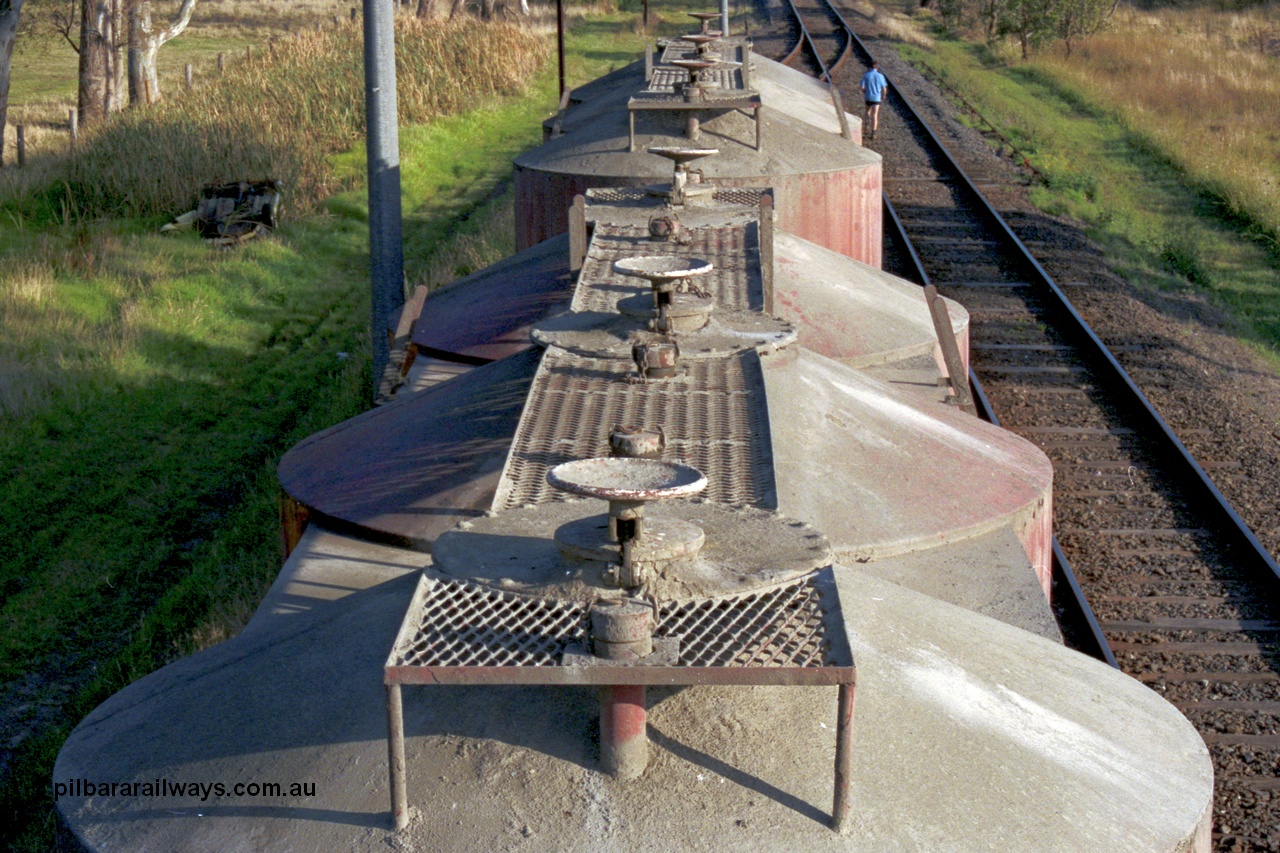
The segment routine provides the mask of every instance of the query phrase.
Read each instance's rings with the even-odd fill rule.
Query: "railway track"
[[[1055,606],[1069,644],[1118,666],[1175,704],[1198,727],[1213,757],[1216,777],[1214,842],[1217,850],[1280,850],[1280,613],[1273,602],[1280,580],[1280,569],[1069,301],[1064,289],[1052,280],[925,124],[892,81],[875,147],[884,157],[886,230],[896,271],[963,303],[971,313],[971,379],[985,415],[1043,448],[1055,468]],[[789,0],[801,33],[789,62],[815,70],[843,88],[847,104],[859,103],[858,81],[871,56],[838,9],[804,0]]]

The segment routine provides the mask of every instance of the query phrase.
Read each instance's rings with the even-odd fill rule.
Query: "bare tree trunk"
[[[465,9],[466,0],[453,0],[448,19],[453,20],[457,14]]]
[[[436,17],[436,0],[419,0],[416,10],[416,17],[426,19],[432,19]]]
[[[482,20],[489,21],[494,19],[496,10],[496,0],[482,0]]]
[[[78,110],[81,126],[91,126],[106,117],[106,92],[109,82],[107,74],[109,52],[109,46],[104,37],[104,30],[108,27],[107,18],[108,9],[105,0],[84,0],[82,8],[79,62]]]
[[[150,0],[135,0],[130,16],[131,28],[128,56],[128,82],[131,104],[135,106],[155,103],[161,100],[156,63],[159,48],[182,33],[188,25],[197,0],[185,0],[168,27],[158,32],[153,27]]]
[[[125,93],[125,69],[122,57],[125,31],[122,0],[83,0],[81,22],[78,105],[81,125],[88,126],[123,108]]]
[[[133,0],[110,0],[111,10],[110,45],[111,45],[108,72],[111,82],[108,88],[107,108],[110,113],[122,111],[127,105],[127,73],[128,21],[127,7]]]
[[[10,84],[11,60],[17,33],[19,17],[24,0],[0,0],[0,166],[3,166],[3,136],[7,123],[7,113]]]
[[[988,43],[993,42],[996,36],[999,25],[999,0],[986,0],[984,13],[985,23],[986,39]]]

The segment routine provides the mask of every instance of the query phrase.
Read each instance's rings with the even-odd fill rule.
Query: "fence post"
[[[220,76],[224,72],[225,68],[225,61],[224,54],[220,51],[217,55],[217,70]]]
[[[188,89],[192,88],[193,82],[193,68],[191,63],[185,63],[185,84]]]
[[[69,111],[69,120],[70,142],[71,147],[74,151],[78,138],[78,110],[72,107]]]
[[[354,22],[358,17],[358,10],[355,6],[350,9],[350,20]]]
[[[252,64],[253,50],[251,45],[246,46],[246,61],[248,64]]]
[[[19,123],[16,127],[17,161],[18,167],[24,167],[26,162],[25,139],[25,126]]]

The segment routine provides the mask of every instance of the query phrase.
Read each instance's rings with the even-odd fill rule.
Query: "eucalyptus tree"
[[[3,133],[6,126],[10,81],[11,63],[14,45],[16,41],[19,19],[24,0],[0,0],[0,142],[3,140]],[[0,165],[3,166],[3,147],[0,143]]]
[[[1118,0],[1059,0],[1060,6],[1057,12],[1055,24],[1057,37],[1064,43],[1067,57],[1072,55],[1073,41],[1093,35],[1103,30],[1107,25],[1118,4]]]
[[[87,126],[100,121],[110,114],[122,110],[127,102],[127,68],[125,63],[127,42],[126,0],[82,0],[80,25],[78,83],[78,103],[80,124]]]
[[[1008,0],[998,27],[998,34],[1012,36],[1018,41],[1021,51],[1021,56],[1024,61],[1030,58],[1033,51],[1057,34],[1058,17],[1062,6],[1061,0]]]
[[[182,33],[188,26],[197,0],[184,0],[167,27],[158,30],[153,22],[150,0],[132,0],[130,11],[130,29],[128,59],[128,79],[130,103],[135,106],[158,102],[161,98],[156,63],[159,48]]]

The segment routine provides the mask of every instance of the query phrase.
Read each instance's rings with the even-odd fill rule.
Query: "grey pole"
[[[398,143],[398,124],[395,69],[394,8],[392,0],[363,0],[363,23],[366,93],[369,228],[373,371],[373,394],[377,392],[389,355],[389,336],[394,314],[404,305],[402,221]]]
[[[723,36],[727,37],[729,34],[729,17],[728,0],[720,0],[721,31]]]

